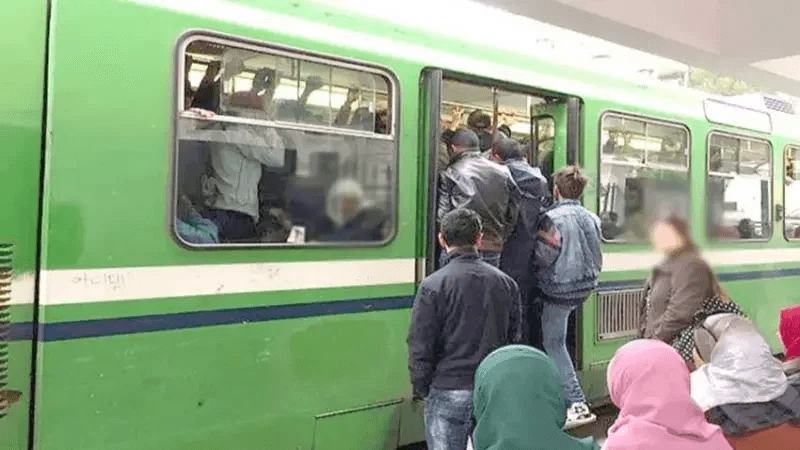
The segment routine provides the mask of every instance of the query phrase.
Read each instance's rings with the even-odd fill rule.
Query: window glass
[[[771,152],[769,144],[765,141],[719,134],[714,133],[709,137],[707,194],[708,204],[708,233],[713,238],[738,240],[755,239],[768,239],[771,235],[770,211],[771,199]]]
[[[797,158],[800,157],[800,147],[794,146],[787,146],[785,156],[785,193],[784,197],[785,207],[785,235],[787,239],[796,239],[800,238],[800,163]]]
[[[667,209],[685,217],[689,211],[689,136],[686,127],[648,119],[606,113],[602,118],[601,129],[601,162],[600,166],[599,207],[603,236],[607,241],[638,242],[647,241],[652,223]]]
[[[340,66],[332,63],[254,49],[209,39],[192,41],[186,46],[185,57],[183,110],[178,112],[175,205],[175,229],[181,240],[191,245],[344,243],[354,245],[381,242],[391,237],[394,225],[397,150],[389,115],[394,101],[388,76],[371,70]]]

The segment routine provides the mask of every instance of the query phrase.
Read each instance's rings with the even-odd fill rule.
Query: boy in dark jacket
[[[477,213],[461,208],[447,213],[441,220],[440,244],[447,250],[448,259],[445,265],[421,283],[414,303],[408,340],[409,352],[409,367],[414,399],[425,399],[424,417],[428,447],[432,450],[464,450],[472,427],[472,396],[474,373],[481,361],[496,348],[520,341],[520,294],[516,283],[507,275],[480,259],[477,249],[482,238],[481,220]]]
[[[602,264],[600,220],[596,215],[582,206],[579,200],[589,180],[578,166],[566,166],[554,174],[555,185],[554,194],[557,201],[545,214],[551,219],[560,237],[561,248],[553,262],[539,272],[539,285],[543,295],[542,320],[543,345],[548,355],[554,360],[564,379],[565,397],[570,404],[565,429],[592,422],[596,419],[587,406],[585,396],[581,388],[570,356],[566,347],[566,339],[568,320],[571,312],[581,306],[596,287]]]

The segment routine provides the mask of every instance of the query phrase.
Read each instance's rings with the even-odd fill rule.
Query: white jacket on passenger
[[[212,143],[211,164],[215,175],[211,180],[218,193],[212,206],[221,209],[241,212],[252,216],[257,223],[259,217],[258,185],[262,172],[261,164],[271,167],[282,167],[284,163],[284,142],[273,128],[258,125],[240,124],[226,124],[224,135],[226,141]]]

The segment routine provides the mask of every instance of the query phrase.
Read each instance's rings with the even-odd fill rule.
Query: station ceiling
[[[625,46],[721,74],[738,78],[760,87],[783,92],[800,98],[800,41],[795,34],[800,24],[800,1],[793,0],[475,0],[480,3]]]

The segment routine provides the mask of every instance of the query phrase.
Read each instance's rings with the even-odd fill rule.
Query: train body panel
[[[349,13],[311,1],[265,1],[98,0],[89,11],[81,1],[57,0],[48,3],[30,0],[18,6],[32,34],[11,58],[29,63],[3,84],[16,87],[0,122],[19,143],[2,148],[15,164],[0,165],[14,186],[13,220],[0,228],[15,247],[15,287],[12,291],[9,388],[24,393],[0,422],[14,450],[28,448],[28,425],[36,425],[31,444],[38,449],[217,449],[233,445],[242,449],[389,449],[423,439],[420,407],[410,404],[405,342],[416,285],[424,274],[430,194],[429,134],[439,125],[431,123],[426,77],[439,68],[447,81],[508,91],[547,104],[538,110],[553,119],[553,160],[557,168],[569,161],[571,148],[593,179],[583,198],[590,210],[625,216],[608,222],[627,226],[628,211],[608,200],[610,179],[631,179],[664,197],[684,195],[678,203],[690,213],[695,237],[731,293],[779,352],[775,334],[778,309],[797,302],[800,246],[788,238],[774,208],[785,203],[784,147],[800,141],[795,119],[782,117],[772,121],[772,134],[710,123],[703,108],[707,95],[691,90],[636,84],[537,57],[523,45],[504,50],[427,30]],[[387,150],[390,226],[384,241],[365,245],[246,245],[239,248],[194,248],[176,236],[176,196],[184,122],[180,108],[184,44],[194,38],[212,43],[195,55],[207,64],[214,47],[294,59],[299,76],[302,57],[330,67],[384,76],[391,127],[386,136],[366,136]],[[579,318],[579,367],[586,393],[595,400],[606,396],[605,368],[615,349],[631,337],[632,304],[652,265],[658,262],[643,240],[608,241],[600,291],[586,303]],[[769,210],[758,228],[765,238],[739,242],[708,237],[708,173],[710,144],[733,136],[754,149],[763,139],[771,145],[768,177],[748,172],[737,184],[762,187]],[[606,169],[631,163],[602,151],[617,122],[646,130],[633,138],[672,146],[674,136],[686,136],[686,162],[656,161],[667,169]],[[728,222],[761,212],[758,194],[746,206],[732,205],[723,188],[719,216]],[[42,127],[46,126],[43,211],[38,215]],[[34,312],[38,321],[34,402],[30,397]],[[333,130],[330,126],[277,125],[308,136]],[[350,143],[367,135],[334,129]],[[677,173],[677,183],[655,183]],[[329,108],[335,96],[331,74]],[[4,117],[23,117],[17,125]],[[49,46],[44,44],[49,17]],[[32,292],[39,274],[38,297]],[[49,69],[44,78],[45,50]],[[42,255],[36,260],[37,238]]]

